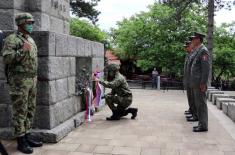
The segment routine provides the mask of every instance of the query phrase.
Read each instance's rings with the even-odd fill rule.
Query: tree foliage
[[[99,29],[98,26],[92,24],[85,20],[81,20],[76,18],[73,18],[70,22],[70,31],[71,35],[77,36],[78,37],[82,37],[82,38],[94,41],[102,42],[103,43],[106,39],[106,33]]]
[[[94,8],[96,5],[97,7],[97,5],[100,0],[92,0],[88,1],[84,0],[70,0],[70,3],[72,14],[76,15],[78,17],[85,17],[92,21],[93,25],[94,24],[98,21],[98,15],[101,13]]]
[[[185,53],[182,46],[187,37],[190,36],[192,31],[195,31],[195,28],[205,31],[206,27],[206,20],[205,9],[204,7],[192,6],[195,9],[188,9],[183,12],[180,20],[171,18],[170,25],[168,20],[172,15],[175,11],[175,8],[157,3],[150,7],[148,12],[143,12],[132,17],[128,19],[125,19],[117,24],[118,28],[112,30],[114,41],[119,50],[118,54],[126,57],[135,61],[137,66],[143,70],[147,70],[156,67],[163,72],[169,74],[173,76],[178,75],[178,76],[182,75],[182,68],[184,61]],[[120,48],[123,52],[120,54]]]

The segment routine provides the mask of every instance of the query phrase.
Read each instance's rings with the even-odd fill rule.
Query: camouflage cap
[[[35,22],[33,16],[29,13],[20,13],[16,15],[15,20],[17,25],[19,25],[23,24],[27,22],[33,22],[34,23]]]
[[[105,67],[108,71],[118,71],[120,68],[121,67],[117,64],[113,63],[110,64]]]

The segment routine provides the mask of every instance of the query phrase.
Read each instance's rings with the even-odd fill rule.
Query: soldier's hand
[[[200,90],[201,92],[205,92],[207,89],[207,85],[203,84],[200,84]]]
[[[31,49],[31,44],[28,42],[24,42],[23,49],[23,51],[30,51]]]

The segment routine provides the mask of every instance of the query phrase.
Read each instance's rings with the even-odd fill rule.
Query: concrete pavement
[[[118,121],[110,122],[105,120],[105,117],[112,115],[107,106],[100,112],[95,114],[91,123],[85,123],[81,126],[72,132],[60,142],[56,144],[46,144],[41,148],[34,149],[34,155],[235,155],[235,142],[233,138],[235,131],[235,124],[230,120],[220,111],[210,103],[208,103],[209,113],[209,132],[197,133],[192,132],[192,128],[196,123],[187,123],[183,113],[188,108],[186,96],[186,92],[173,90],[166,91],[165,94],[163,91],[134,89],[133,92],[134,98],[133,107],[139,107],[139,112],[136,120],[131,120],[130,115]],[[16,149],[16,145],[15,141],[3,141],[11,155],[22,155]]]

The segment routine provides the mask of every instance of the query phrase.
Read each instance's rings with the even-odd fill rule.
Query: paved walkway
[[[33,150],[35,155],[235,155],[235,141],[229,133],[235,133],[235,124],[231,121],[210,103],[208,103],[209,109],[209,131],[205,133],[193,133],[192,128],[195,124],[186,122],[183,113],[187,108],[186,94],[181,91],[166,91],[166,92],[154,90],[133,90],[134,96],[134,106],[139,108],[139,112],[136,120],[131,120],[130,116],[119,121],[113,122],[105,121],[105,117],[111,114],[107,107],[102,111],[95,115],[92,122],[88,124],[84,124],[71,133],[57,144],[45,144],[42,148]],[[21,155],[15,150],[16,145],[15,142],[4,142],[10,152],[10,155]]]

